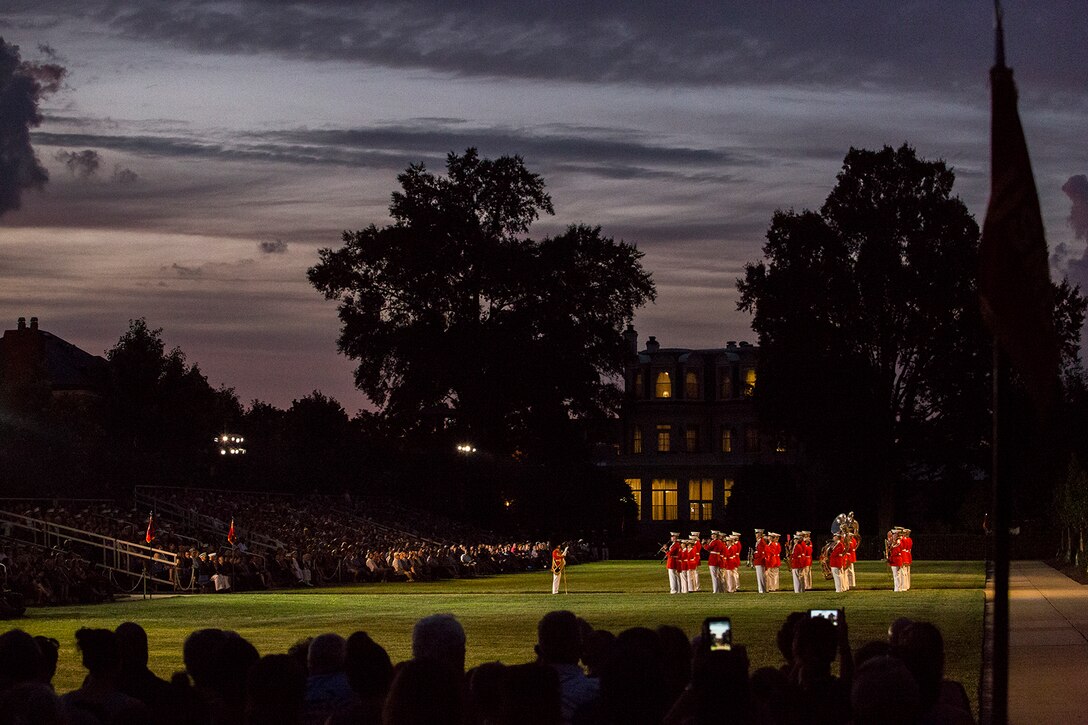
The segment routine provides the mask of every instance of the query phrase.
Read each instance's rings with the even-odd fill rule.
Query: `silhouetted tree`
[[[600,228],[573,225],[560,235],[536,241],[526,235],[540,213],[554,213],[542,178],[528,171],[519,156],[482,159],[473,148],[461,155],[449,154],[445,178],[415,164],[397,178],[402,189],[392,194],[391,225],[344,232],[342,248],[320,250],[320,262],[308,271],[310,282],[327,297],[339,302],[341,352],[358,362],[354,381],[380,409],[380,414],[404,430],[438,436],[447,445],[460,435],[493,454],[529,458],[565,449],[573,437],[571,419],[613,409],[619,394],[609,378],[622,372],[624,345],[621,333],[637,308],[654,297],[654,286],[635,246],[602,236]]]
[[[888,523],[899,482],[966,478],[988,467],[991,353],[978,308],[976,281],[979,228],[962,202],[952,194],[954,174],[943,162],[919,159],[912,147],[849,150],[834,188],[819,211],[777,211],[768,230],[763,260],[746,265],[744,278],[738,281],[739,309],[751,312],[761,348],[757,405],[762,418],[802,440],[808,457],[824,471],[823,493],[832,507],[861,508],[861,501],[881,499],[881,523]],[[1085,309],[1079,293],[1066,285],[1060,289],[1057,313],[1065,347],[1075,358],[1076,336]],[[941,505],[953,511],[956,503],[948,490]]]

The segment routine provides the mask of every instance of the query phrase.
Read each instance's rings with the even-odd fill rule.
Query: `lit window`
[[[744,372],[744,395],[747,397],[751,397],[754,393],[756,382],[756,370],[753,368],[747,368]]]
[[[657,439],[657,451],[662,453],[671,451],[671,425],[666,424],[656,425]]]
[[[733,453],[734,441],[734,430],[730,427],[723,427],[721,431],[721,453],[728,454]]]
[[[707,520],[712,519],[713,499],[713,479],[689,479],[689,516],[692,521]]]
[[[699,428],[696,426],[688,426],[685,430],[685,443],[686,451],[690,453],[698,452],[699,448]]]
[[[678,485],[676,479],[653,479],[652,484],[652,519],[656,521],[678,519]]]
[[[634,390],[636,398],[645,398],[645,383],[643,370],[640,368],[636,370],[634,377]]]
[[[632,453],[636,454],[640,454],[644,452],[643,439],[643,434],[642,427],[636,424],[633,429],[632,446]]]
[[[753,426],[748,426],[745,431],[745,451],[754,453],[760,451],[760,437],[758,429]]]
[[[697,400],[700,396],[699,385],[699,378],[698,373],[692,370],[685,371],[684,383],[685,387],[685,399]]]
[[[719,399],[729,399],[733,398],[733,385],[732,372],[731,368],[725,367],[718,370],[719,378]]]
[[[637,509],[637,519],[642,520],[642,512],[641,479],[637,478],[627,478],[625,481],[631,489],[631,494]]]
[[[735,482],[734,479],[727,478],[723,480],[724,495],[723,496],[723,507],[727,507],[734,487]]]
[[[657,374],[655,384],[655,398],[672,398],[672,384],[670,374],[666,371],[662,371]]]

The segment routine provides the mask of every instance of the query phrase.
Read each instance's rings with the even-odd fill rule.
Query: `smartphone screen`
[[[811,618],[822,618],[830,620],[833,625],[838,625],[839,614],[839,610],[835,609],[811,609],[809,612]]]
[[[731,620],[727,617],[721,617],[719,618],[707,618],[704,622],[703,635],[707,642],[710,651],[732,650],[732,639]]]

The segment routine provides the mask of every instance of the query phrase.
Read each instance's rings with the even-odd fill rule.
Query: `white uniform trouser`
[[[688,593],[690,590],[689,586],[690,580],[688,570],[682,570],[678,572],[680,588],[680,593]]]
[[[850,588],[856,588],[856,584],[854,562],[850,562],[846,570],[848,586]]]
[[[901,582],[900,586],[900,590],[903,591],[909,590],[911,586],[911,565],[908,564],[900,567],[900,578]]]
[[[836,592],[842,592],[846,590],[844,586],[845,582],[844,582],[842,569],[833,566],[831,569]]]
[[[680,592],[680,574],[682,573],[675,569],[667,569],[670,588],[670,594],[675,594]]]
[[[893,591],[897,592],[901,590],[901,567],[895,566],[894,565],[890,567],[892,572],[893,580]]]
[[[765,567],[762,565],[758,565],[753,568],[755,568],[757,584],[757,589],[759,593],[766,593],[766,586]]]
[[[803,578],[803,569],[792,568],[791,571],[793,582],[793,589],[795,593],[802,593],[804,587]]]
[[[720,575],[720,568],[715,566],[710,566],[709,568],[712,586],[712,593],[716,594],[721,593],[722,589]]]
[[[765,572],[765,577],[767,585],[767,590],[771,592],[779,590],[779,583],[780,569],[775,567],[768,567]]]
[[[696,592],[700,591],[700,586],[698,569],[697,568],[689,570],[689,592]]]
[[[812,590],[812,578],[811,565],[806,565],[803,570],[803,584],[805,590]]]
[[[739,567],[738,567],[731,570],[731,577],[733,586],[732,590],[735,594],[735,592],[739,591],[740,585],[739,587],[740,579],[739,575],[740,571]]]
[[[552,594],[558,594],[559,592],[562,575],[562,571],[554,572],[553,573]]]

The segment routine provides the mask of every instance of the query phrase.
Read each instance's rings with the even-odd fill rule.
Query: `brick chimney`
[[[646,347],[647,352],[653,353],[658,351],[660,346],[657,341],[655,336],[649,336],[647,340]]]

